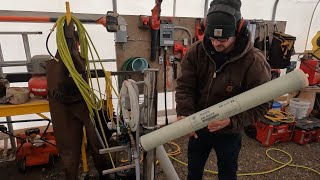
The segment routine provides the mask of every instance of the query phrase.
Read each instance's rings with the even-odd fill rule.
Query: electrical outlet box
[[[174,46],[174,25],[172,24],[160,24],[160,45],[161,47],[165,47],[167,46],[169,47]]]
[[[159,56],[159,64],[163,64],[164,58],[161,56]]]
[[[174,62],[175,56],[172,56],[172,54],[169,58],[171,64]]]
[[[120,43],[126,43],[127,41],[127,23],[123,17],[121,16],[119,16],[118,19],[118,24],[119,28],[115,34],[114,33],[115,38],[115,42]]]
[[[183,44],[184,46],[188,46],[188,43],[189,39],[188,38],[184,38],[183,40]]]

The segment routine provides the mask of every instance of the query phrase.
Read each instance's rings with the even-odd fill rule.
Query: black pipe
[[[156,30],[152,29],[151,32],[151,50],[150,59],[151,61],[155,61],[156,59],[157,46],[158,42],[158,36],[159,30]]]
[[[167,47],[164,47],[164,59],[163,64],[164,80],[164,90],[165,106],[165,122],[167,126],[169,124],[167,114],[167,103],[166,90],[167,92],[166,81],[167,76],[166,72],[167,60],[166,55],[167,51]]]
[[[6,78],[10,83],[19,82],[28,82],[32,76],[32,75],[26,72],[23,72],[19,73],[12,73],[4,74]],[[111,75],[123,76],[128,75],[139,75],[144,74],[140,71],[119,71],[115,72],[111,72]],[[100,70],[97,70],[98,77],[105,77],[105,73],[102,69],[98,69]],[[94,72],[96,71],[92,70],[91,71],[92,78],[97,78]]]

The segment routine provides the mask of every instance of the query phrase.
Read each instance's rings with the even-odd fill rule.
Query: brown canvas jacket
[[[216,66],[214,61],[206,50],[203,41],[200,41],[193,44],[181,62],[181,72],[177,80],[176,97],[176,110],[178,116],[187,116],[211,106],[262,84],[270,80],[271,78],[270,68],[261,51],[253,47],[253,44],[249,40],[243,51],[237,55],[231,56],[230,60],[221,66],[220,70],[216,70]],[[232,127],[225,129],[230,129],[234,132],[239,130],[240,128],[249,126],[254,124],[256,120],[262,117],[269,107],[269,103],[266,103],[234,116],[230,118]],[[221,130],[219,131],[226,132],[231,130]],[[253,94],[251,98],[256,98]]]

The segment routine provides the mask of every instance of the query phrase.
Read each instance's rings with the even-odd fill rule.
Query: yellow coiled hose
[[[82,24],[78,19],[73,16],[71,18],[75,25],[76,25],[79,36],[80,48],[80,53],[81,57],[85,59],[87,75],[90,84],[87,83],[77,71],[74,64],[66,42],[64,32],[64,27],[66,16],[60,16],[56,22],[57,26],[56,40],[58,51],[64,64],[68,70],[70,74],[78,88],[87,106],[90,114],[91,121],[94,123],[93,116],[94,118],[95,114],[98,120],[104,142],[109,149],[109,146],[102,125],[101,120],[99,116],[98,110],[102,108],[103,101],[102,100],[102,93],[99,81],[98,80],[98,76],[96,64],[93,60],[94,72],[96,77],[96,81],[98,86],[98,96],[93,88],[93,83],[90,70],[88,54],[90,51],[91,59],[94,60],[93,50],[104,72],[106,72],[101,61],[98,53],[88,33]],[[110,152],[109,155],[113,168],[115,166]],[[90,47],[89,42],[91,45]]]

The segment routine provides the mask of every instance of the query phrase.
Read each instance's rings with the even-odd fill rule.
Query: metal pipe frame
[[[280,0],[275,0],[275,1],[272,12],[272,18],[271,19],[274,25],[276,22],[275,20],[277,8],[279,1]]]
[[[24,48],[25,53],[27,61],[24,62],[25,64],[30,61],[31,57],[31,52],[28,37],[28,35],[32,34],[33,35],[38,35],[42,34],[42,32],[36,31],[34,32],[0,32],[0,35],[22,35],[22,37]],[[8,63],[4,61],[2,49],[0,44],[0,75],[3,75],[3,69],[1,68],[5,67],[1,64],[5,64]],[[6,119],[9,132],[11,132],[13,135],[14,133],[12,122],[12,119],[9,115]],[[10,136],[10,140],[12,149],[16,149],[16,142],[14,137]],[[23,63],[19,61],[17,61],[12,61],[8,64],[13,63],[11,64]]]
[[[40,31],[31,32],[25,31],[27,32],[0,32],[0,35],[15,35],[19,34],[23,35],[34,34],[42,34],[42,32]]]
[[[117,0],[112,0],[113,10],[113,12],[117,13]]]
[[[144,81],[142,81],[144,84],[144,107],[145,111],[144,118],[142,125],[144,129],[143,133],[145,134],[151,132],[156,128],[157,122],[157,98],[158,100],[157,91],[157,83],[158,69],[148,69],[144,71]],[[155,172],[156,152],[156,148],[147,152],[144,152],[143,175],[142,179],[147,180],[155,180]],[[130,169],[135,168],[136,170],[136,179],[139,180],[140,178],[140,172],[136,169],[140,168],[139,163],[139,159],[138,157],[140,153],[139,148],[140,141],[139,140],[139,127],[137,128],[136,137],[137,151],[133,153],[135,154],[135,162],[132,162],[128,165],[120,167],[117,167],[113,169],[104,170],[102,174],[108,174]],[[116,147],[113,147],[105,149],[99,149],[100,154],[105,154],[105,153],[121,151],[126,150],[130,151],[129,146],[120,146]],[[137,84],[141,84],[141,82],[137,82]]]
[[[3,56],[2,49],[0,52],[0,59],[1,57],[0,64],[0,73],[3,73],[2,67],[15,66],[25,66],[27,62],[29,62],[31,58],[31,52],[29,42],[28,35],[41,35],[42,33],[41,31],[27,32],[29,31],[23,32],[24,31],[20,32],[0,32],[0,35],[21,35],[22,37],[24,48],[25,53],[26,57],[26,61],[15,61],[5,62]]]
[[[31,52],[29,43],[28,34],[22,34],[23,43],[26,57],[28,63],[29,61],[30,63],[31,57]]]
[[[176,0],[174,0],[173,3],[173,17],[177,16],[176,15]]]
[[[9,116],[7,117],[6,118],[7,124],[9,132],[12,132],[10,133],[14,134],[12,122],[12,118]],[[12,136],[8,137],[10,138],[11,147],[12,149],[16,149],[16,142],[14,137]],[[1,43],[0,46],[0,65],[3,61],[4,62],[3,54],[2,52]],[[3,75],[3,71],[1,65],[0,67],[0,73],[1,77]]]
[[[1,64],[5,62],[4,61],[2,50],[1,43],[0,44],[0,78],[2,74],[3,76],[3,70]]]
[[[6,61],[0,62],[0,67],[4,67],[19,66],[26,66],[28,61],[28,59],[26,60],[20,60],[14,61],[10,61],[4,62]],[[116,59],[101,59],[101,62],[116,62]],[[90,60],[89,63],[94,62],[93,60]]]
[[[205,0],[204,9],[204,18],[206,18],[208,9],[208,0]]]

